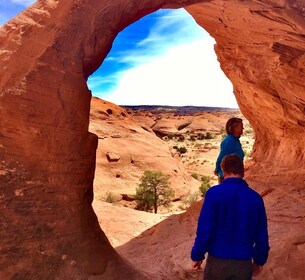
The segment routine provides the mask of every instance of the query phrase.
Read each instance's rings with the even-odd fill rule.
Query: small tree
[[[170,206],[170,198],[174,196],[174,191],[170,187],[169,176],[164,174],[160,171],[156,171],[146,170],[140,179],[140,183],[138,188],[136,188],[136,196],[135,198],[137,202],[137,208],[146,211],[154,209],[154,213],[157,213],[157,208],[162,205],[165,206]]]

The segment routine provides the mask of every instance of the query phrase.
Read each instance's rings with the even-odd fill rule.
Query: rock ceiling
[[[261,177],[268,183],[267,170],[271,170],[274,180],[282,175],[282,169],[291,171],[304,167],[305,143],[304,131],[305,127],[305,69],[305,3],[300,0],[223,0],[202,1],[170,0],[137,1],[133,0],[92,1],[84,0],[40,0],[0,29],[0,110],[0,157],[1,247],[0,279],[7,279],[41,279],[82,279],[92,274],[98,274],[99,279],[120,279],[121,274],[130,279],[146,279],[136,268],[124,261],[111,247],[99,226],[91,205],[93,197],[92,187],[94,174],[97,137],[88,131],[91,94],[86,85],[87,78],[99,67],[109,51],[116,34],[127,26],[145,15],[163,7],[177,8],[184,7],[201,27],[207,30],[216,41],[215,49],[222,69],[234,85],[234,92],[241,110],[251,123],[256,135],[254,159],[258,165],[248,172],[256,179],[258,175],[253,170],[261,173]],[[273,222],[271,230],[281,232],[284,226]],[[292,188],[287,188],[290,197],[298,196],[302,189],[295,193]],[[304,178],[296,175],[294,179],[304,185]],[[302,200],[298,199],[299,211],[303,207]],[[274,279],[270,270],[267,279]],[[292,177],[287,175],[283,180],[289,181]],[[299,224],[295,232],[302,232]],[[257,166],[268,168],[261,170]]]

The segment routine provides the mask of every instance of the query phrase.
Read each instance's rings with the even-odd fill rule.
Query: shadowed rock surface
[[[129,0],[99,1],[77,0],[40,0],[0,29],[0,169],[0,202],[1,212],[0,279],[110,279],[146,279],[145,273],[120,257],[112,248],[100,227],[91,205],[93,197],[93,183],[98,136],[88,132],[91,95],[85,81],[100,65],[110,49],[114,38],[123,28],[147,14],[163,7],[179,8],[191,4],[186,9],[202,27],[206,29],[217,42],[215,49],[222,68],[234,85],[234,91],[241,110],[251,123],[256,136],[254,163],[247,174],[253,185],[265,195],[270,222],[271,244],[271,260],[260,279],[305,279],[302,267],[304,260],[304,161],[305,147],[304,128],[305,94],[304,75],[305,55],[304,0],[272,0],[260,1],[248,0],[212,1],[168,0],[141,1]],[[154,244],[161,244],[156,236],[156,243],[143,244],[143,251],[149,252]],[[163,261],[170,260],[169,251],[164,251]],[[166,235],[164,239],[172,239],[171,235]]]

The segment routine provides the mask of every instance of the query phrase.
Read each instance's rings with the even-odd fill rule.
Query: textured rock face
[[[90,131],[98,136],[98,145],[95,178],[94,177],[95,196],[98,200],[108,192],[118,195],[127,194],[134,195],[136,187],[138,187],[139,181],[145,170],[156,170],[161,171],[170,177],[171,186],[174,190],[176,199],[191,192],[198,191],[200,184],[185,169],[179,157],[174,158],[167,144],[155,135],[151,128],[147,125],[141,125],[135,121],[133,117],[128,114],[126,110],[116,105],[94,97],[91,102],[90,121]]]
[[[187,8],[196,21],[206,29],[215,39],[217,43],[215,49],[223,70],[233,83],[236,97],[243,113],[251,123],[254,128],[256,136],[255,152],[253,156],[257,161],[261,161],[290,166],[304,166],[304,130],[305,90],[304,75],[305,49],[304,44],[305,26],[304,22],[305,10],[304,1],[212,1],[208,4],[200,4]]]
[[[265,177],[270,169],[275,177],[286,168],[293,171],[298,167],[304,167],[304,118],[305,94],[304,73],[305,57],[304,0],[229,1],[199,1],[181,0],[127,1],[47,0],[41,0],[0,29],[0,179],[1,235],[0,254],[0,279],[83,279],[91,274],[99,274],[94,279],[120,279],[120,274],[129,279],[145,279],[144,274],[138,274],[131,265],[125,263],[112,249],[99,226],[91,206],[97,136],[88,133],[90,101],[91,96],[86,84],[86,78],[99,67],[109,50],[116,34],[126,26],[145,15],[162,7],[180,7],[196,3],[187,7],[188,12],[218,41],[215,48],[223,70],[233,82],[236,96],[242,112],[250,121],[257,136],[254,158],[263,167],[272,166],[260,177],[250,170],[253,180],[272,180]],[[299,260],[304,242],[300,237],[304,230],[293,211],[288,211],[289,219],[279,215],[280,204],[274,201],[282,197],[267,189],[268,205],[274,206],[271,232],[275,234],[274,247],[281,248],[286,222],[294,218],[294,238],[285,238],[287,251],[280,249],[276,259],[281,259],[293,245],[297,248],[290,257]],[[285,188],[291,199],[286,200],[285,209],[298,202],[298,213],[304,213],[304,204],[300,193],[302,189],[290,187]],[[293,177],[295,182],[304,187],[304,177],[291,174],[283,179],[276,187],[281,188]],[[273,275],[271,270],[266,270],[265,279],[280,279]],[[303,279],[301,275],[290,272],[291,279]],[[288,264],[282,269],[283,273],[290,271]]]

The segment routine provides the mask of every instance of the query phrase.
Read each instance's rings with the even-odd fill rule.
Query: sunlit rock
[[[232,82],[238,103],[243,113],[251,122],[257,138],[254,149],[254,164],[248,175],[256,189],[265,195],[270,224],[271,246],[271,259],[261,279],[304,279],[304,195],[304,129],[305,91],[304,76],[305,54],[304,1],[294,0],[242,1],[238,0],[226,1],[155,0],[151,1],[101,1],[39,0],[38,2],[9,22],[0,29],[0,190],[1,224],[0,231],[1,279],[20,279],[24,276],[30,279],[83,279],[94,274],[94,279],[151,279],[148,271],[140,272],[144,267],[135,267],[121,258],[113,249],[99,226],[92,207],[97,136],[88,132],[91,94],[86,85],[87,78],[99,67],[109,51],[116,34],[127,26],[145,15],[163,7],[177,8],[196,3],[186,8],[193,18],[214,37],[217,43],[215,49],[222,69]],[[183,280],[190,274],[180,272],[181,263],[189,258],[177,258],[181,252],[167,250],[161,259],[174,267],[174,275]],[[155,233],[149,243],[144,243],[142,252],[152,252],[151,246],[162,248],[162,243],[175,236],[176,231],[165,232],[162,239]],[[162,271],[153,271],[153,275],[169,279],[174,276],[170,271]],[[147,259],[157,270],[161,260],[150,255]],[[183,254],[188,255],[189,246],[184,245]],[[176,244],[185,241],[185,235]],[[187,243],[193,236],[190,232]],[[177,232],[180,226],[176,220]],[[70,257],[63,260],[63,254]]]

